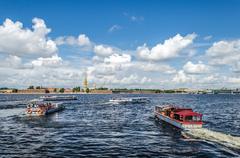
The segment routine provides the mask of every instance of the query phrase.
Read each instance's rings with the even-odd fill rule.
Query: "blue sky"
[[[148,42],[152,44],[165,39],[176,34],[177,33],[186,34],[190,32],[196,32],[201,36],[211,35],[215,38],[225,39],[226,38],[236,38],[240,33],[240,24],[239,20],[240,12],[240,1],[236,0],[203,0],[199,1],[189,0],[170,0],[160,1],[156,0],[144,1],[143,0],[137,1],[116,1],[104,0],[100,1],[96,0],[82,1],[75,0],[65,1],[38,1],[32,0],[22,1],[18,0],[16,1],[9,0],[0,2],[0,21],[4,21],[7,17],[13,20],[18,20],[22,22],[27,26],[31,26],[31,19],[34,17],[38,17],[44,19],[47,23],[48,27],[52,28],[51,36],[56,37],[62,35],[77,35],[80,33],[84,33],[97,42],[103,42],[109,44],[119,45],[129,49],[129,42],[133,43],[138,40],[141,43]],[[108,29],[115,24],[120,25],[123,29],[111,34],[108,33]],[[130,16],[143,17],[144,21],[133,22],[130,20]],[[124,16],[126,12],[129,16]]]
[[[125,77],[133,75],[133,80],[146,78],[151,83],[140,85],[129,84],[133,87],[155,87],[164,88],[166,80],[173,80],[178,81],[177,76],[185,75],[183,80],[189,83],[177,83],[172,87],[208,87],[210,83],[203,85],[203,83],[194,83],[193,80],[198,80],[199,74],[201,78],[208,77],[215,81],[218,75],[227,77],[217,81],[220,85],[210,85],[213,87],[225,86],[234,87],[236,84],[230,84],[229,80],[233,81],[238,83],[238,62],[227,58],[227,56],[235,55],[237,60],[239,48],[238,41],[240,33],[240,1],[236,0],[203,0],[199,1],[191,0],[147,0],[131,1],[123,0],[119,1],[101,0],[103,1],[96,0],[80,1],[74,0],[50,1],[44,0],[40,1],[30,0],[2,0],[0,3],[0,24],[2,25],[7,18],[13,22],[20,21],[23,25],[22,29],[32,29],[33,24],[32,20],[36,17],[43,20],[47,28],[52,31],[44,34],[44,40],[51,40],[56,43],[56,48],[55,53],[64,64],[64,69],[68,68],[73,70],[83,68],[77,75],[81,76],[83,72],[88,71],[94,67],[94,61],[96,57],[102,58],[97,62],[103,62],[115,54],[121,55],[126,54],[130,55],[131,60],[130,64],[134,65],[155,64],[153,67],[169,66],[175,70],[169,77],[165,74],[160,76],[165,76],[159,80],[165,83],[158,84],[158,71],[146,71],[145,76],[136,69],[136,74],[124,68],[119,73],[114,66],[114,72],[123,75],[115,76],[116,82],[112,83],[108,81],[113,79],[96,79],[91,71],[88,75],[92,77],[93,82],[107,82],[110,86],[130,86],[119,82]],[[50,58],[53,54],[44,57],[40,55],[36,58],[19,55],[17,51],[14,52],[0,48],[1,58],[2,62],[10,58],[14,55],[25,66],[40,58]],[[189,43],[185,45],[176,46],[176,50],[169,50],[176,53],[167,52],[168,48],[164,43],[164,41],[175,37],[178,33],[183,38],[190,34],[196,34],[196,37],[191,37]],[[66,38],[71,36],[76,39],[81,34],[86,36],[90,41],[91,45],[86,48],[78,44],[71,44],[65,41],[61,44],[57,44],[56,40],[62,37]],[[153,52],[141,56],[138,48],[144,45],[150,50],[159,44],[162,44],[164,48],[157,49],[156,55],[158,59],[153,59],[155,56]],[[114,51],[108,55],[97,54],[94,50],[99,44]],[[44,84],[51,86],[73,86],[81,83],[76,80],[66,83],[62,81],[55,85],[48,81]],[[203,65],[208,67],[208,73],[194,72],[189,72],[183,69],[186,64],[185,69],[192,66],[196,69],[200,69]],[[26,81],[18,87],[23,87],[29,84],[39,84],[41,81]],[[9,43],[4,43],[5,39],[0,40],[3,48]],[[219,48],[227,49],[225,52],[221,49],[219,55],[215,55]],[[14,83],[8,83],[6,78],[6,85],[14,86]],[[11,70],[16,73],[24,70]],[[36,50],[36,55],[42,52]],[[214,43],[219,44],[216,49]],[[113,65],[101,65],[110,67]],[[223,60],[227,62],[218,63]],[[189,62],[194,65],[187,64]],[[1,68],[5,70],[8,68]]]

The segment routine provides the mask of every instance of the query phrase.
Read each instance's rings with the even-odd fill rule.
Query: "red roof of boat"
[[[186,116],[202,116],[202,114],[195,112],[194,112],[191,110],[183,110],[175,113],[176,114]]]

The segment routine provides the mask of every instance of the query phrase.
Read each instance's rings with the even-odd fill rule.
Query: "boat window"
[[[185,121],[195,121],[193,122],[201,121],[201,117],[197,116],[185,116]]]
[[[182,119],[178,114],[174,114],[174,119],[181,121],[182,121]]]
[[[193,120],[193,116],[185,116],[185,121],[192,121]]]

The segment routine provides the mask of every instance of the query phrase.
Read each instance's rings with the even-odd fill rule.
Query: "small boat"
[[[73,100],[77,100],[77,97],[75,96],[43,96],[39,98],[42,99],[44,101],[66,101]]]
[[[45,102],[42,100],[34,100],[32,101],[27,105],[26,112],[27,115],[36,116],[41,116],[46,115],[60,111],[64,109],[65,108],[63,104],[61,103],[57,103]]]
[[[176,127],[184,130],[193,129],[202,128],[203,123],[202,118],[202,114],[195,112],[190,108],[183,108],[170,105],[165,105],[167,106],[155,106],[154,112],[155,118],[156,118],[163,121],[168,123]]]
[[[148,103],[150,100],[148,98],[144,97],[132,97],[130,98],[114,98],[109,100],[109,102],[120,104],[125,104],[130,103],[135,104],[139,103],[137,104],[144,103]]]

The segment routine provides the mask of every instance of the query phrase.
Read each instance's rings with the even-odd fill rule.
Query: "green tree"
[[[101,88],[97,88],[97,90],[108,90],[108,88],[104,87],[99,87]]]
[[[36,89],[41,89],[41,87],[39,86],[37,86]]]
[[[88,87],[86,90],[86,93],[89,93],[90,91]]]
[[[158,89],[159,90],[155,90],[155,93],[161,93],[162,91]]]
[[[17,93],[18,91],[18,89],[12,89],[12,93]]]
[[[82,89],[78,86],[79,87],[74,87],[72,91],[75,92],[80,92],[81,90]]]
[[[32,85],[27,88],[29,89],[34,89],[34,86]]]
[[[64,93],[65,89],[64,88],[60,88],[59,92],[62,93]]]

